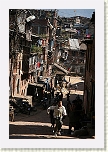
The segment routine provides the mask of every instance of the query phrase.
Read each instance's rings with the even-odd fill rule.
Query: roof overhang
[[[32,83],[28,83],[28,85],[36,86],[39,87],[43,87],[45,85],[43,84]]]

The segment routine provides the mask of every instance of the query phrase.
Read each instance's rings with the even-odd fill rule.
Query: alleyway
[[[52,130],[49,116],[46,111],[47,110],[43,110],[41,105],[37,107],[37,111],[35,112],[31,112],[31,114],[30,115],[20,114],[16,115],[15,118],[15,122],[9,122],[9,138],[12,139],[36,139],[41,138],[46,139],[55,138],[54,134]],[[77,83],[81,84],[79,86],[79,90],[75,92],[74,88],[75,87],[71,88],[71,94],[70,99],[71,101],[75,99],[76,95],[78,93],[83,100],[83,81],[79,78],[74,78],[76,77],[70,79],[73,84]],[[68,120],[68,116],[64,119],[64,123],[62,127],[62,132],[61,136],[57,136],[56,138],[75,138],[68,134],[68,125],[69,121]],[[63,104],[66,108],[66,102],[67,104],[66,98],[63,98]],[[67,81],[68,81],[68,76],[67,79],[66,77]]]
[[[15,122],[11,122],[10,120],[9,124],[9,129],[10,139],[26,139],[30,138],[28,139],[39,138],[55,138],[53,131],[51,127],[50,118],[46,111],[47,110],[43,110],[41,105],[37,107],[37,111],[35,112],[31,112],[31,114],[29,115],[21,114],[17,114],[19,115],[15,116]],[[59,138],[72,138],[70,137],[69,137],[67,133],[68,133],[68,117],[66,117],[66,120],[65,118],[64,123],[62,127],[63,131],[62,133],[62,137],[60,136],[56,137]],[[65,98],[63,101],[64,101],[63,103],[65,102]]]
[[[52,131],[51,125],[49,117],[49,115],[47,115],[46,110],[41,110],[41,108],[39,112],[39,108],[38,111],[34,114],[29,116],[23,117],[23,116],[18,119],[16,115],[16,119],[15,122],[10,122],[10,139],[17,139],[15,138],[20,139],[43,138],[55,138],[54,133]],[[63,126],[64,131],[62,135],[62,138],[66,138],[65,137],[66,135],[68,139],[69,137],[67,135],[68,123],[67,121],[68,117],[65,121],[64,125]],[[60,136],[59,137],[60,139]]]
[[[47,108],[51,105],[59,100],[62,100],[63,104],[66,108],[68,116],[64,120],[61,135],[56,138],[74,138],[71,131],[72,127],[76,130],[82,131],[83,130],[88,132],[88,126],[92,128],[95,127],[95,48],[95,9],[91,17],[76,16],[66,17],[66,18],[59,15],[59,9],[50,10],[42,9],[38,10],[34,9],[9,9],[9,118],[9,139],[37,139],[39,138],[44,139],[55,138],[54,134],[51,127],[50,118],[47,112]],[[61,105],[57,110],[58,115],[62,114]],[[80,128],[86,126],[84,129],[80,130]],[[63,100],[61,99],[63,94]],[[46,107],[45,111],[43,107]]]

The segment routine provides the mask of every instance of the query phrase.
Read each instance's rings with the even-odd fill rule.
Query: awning
[[[58,71],[57,70],[56,75],[65,75],[65,73],[61,71]]]
[[[55,63],[54,62],[54,66],[55,66],[67,74],[70,72],[68,71],[59,65]]]
[[[28,83],[28,85],[31,85],[39,87],[43,87],[45,85],[43,84],[32,83]]]

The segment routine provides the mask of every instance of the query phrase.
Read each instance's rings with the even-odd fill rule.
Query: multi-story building
[[[32,24],[32,31],[31,40],[32,38],[31,47],[31,53],[29,59],[29,76],[27,93],[28,95],[32,95],[34,100],[36,99],[36,94],[40,94],[42,95],[38,95],[37,99],[41,100],[43,91],[44,83],[43,85],[42,78],[44,81],[44,77],[47,77],[51,75],[52,71],[53,53],[54,48],[55,46],[55,42],[54,40],[56,28],[56,23],[57,21],[55,19],[56,13],[55,9],[54,11],[48,10],[34,10],[32,11],[36,17],[33,21]]]
[[[33,24],[33,28],[32,30],[33,34],[39,36],[40,39],[38,40],[41,42],[40,45],[41,46],[43,50],[42,53],[43,51],[44,65],[45,65],[44,67],[45,71],[44,73],[48,74],[47,77],[50,73],[50,69],[53,62],[53,53],[55,52],[53,52],[55,48],[55,37],[57,25],[57,20],[55,19],[57,16],[57,11],[55,10],[35,10],[34,12],[36,17],[38,18],[34,20]]]
[[[31,47],[31,34],[32,30],[31,26],[31,22],[34,17],[35,16],[31,16],[29,12],[26,10],[19,10],[15,9],[17,10],[9,10],[9,45],[10,43],[9,50],[9,54],[10,60],[9,58],[10,64],[9,62],[10,68],[10,73],[9,77],[10,77],[9,81],[11,96],[16,96],[21,95],[26,96],[28,83],[29,64],[29,58]]]
[[[61,65],[63,67],[70,73],[77,74],[83,76],[85,75],[85,67],[86,53],[86,49],[87,49],[86,45],[79,40],[77,39],[73,39],[69,38],[69,39],[65,41],[60,43],[61,45],[57,55],[57,63]]]
[[[91,31],[90,29],[92,26],[92,33],[94,36],[89,38],[86,38],[82,41],[87,45],[86,58],[86,62],[85,75],[84,90],[84,108],[85,112],[89,117],[92,122],[93,127],[95,124],[94,125],[95,120],[94,122],[95,111],[95,13],[93,13],[90,26],[89,27],[89,31]],[[94,28],[94,33],[93,30],[93,26]]]
[[[90,18],[83,17],[79,16],[73,16],[75,17],[67,18],[58,18],[58,27],[56,37],[56,45],[57,43],[56,52],[56,57],[55,61],[60,64],[65,68],[68,70],[70,70],[70,72],[74,74],[74,73],[85,76],[85,64],[86,54],[87,46],[82,42],[81,41],[87,33],[87,32],[91,31],[88,29],[89,21],[90,23]]]
[[[56,31],[57,21],[55,18],[57,17],[57,11],[55,10],[19,10],[15,9],[17,10],[9,10],[9,40],[10,44],[9,49],[9,78],[10,96],[25,96],[29,95],[28,93],[29,87],[29,83],[37,83],[38,79],[37,78],[41,76],[44,76],[44,74],[48,74],[45,76],[47,76],[51,75],[52,71],[53,56],[55,45],[55,35]]]
[[[80,40],[76,39],[70,39],[69,45],[70,43],[69,52],[69,59],[67,59],[71,62],[70,71],[70,72],[74,72],[79,75],[84,76],[85,74],[85,63],[86,55],[85,57],[86,53],[86,49],[87,49],[85,44],[84,43],[80,43]]]

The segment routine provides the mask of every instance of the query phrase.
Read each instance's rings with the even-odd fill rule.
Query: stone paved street
[[[37,111],[35,112],[31,112],[31,114],[30,115],[20,114],[16,115],[15,118],[15,122],[13,122],[9,121],[9,138],[12,139],[37,139],[39,138],[44,139],[49,138],[47,139],[54,138],[55,138],[54,133],[52,131],[49,115],[47,114],[46,110],[43,110],[41,105],[37,107]],[[57,136],[56,138],[64,138],[69,139],[69,138],[73,139],[76,138],[68,134],[68,116],[64,119],[64,123],[62,127],[62,132],[61,136]],[[71,91],[71,93],[70,100],[74,100],[76,96],[77,93],[80,94],[80,97],[83,98],[83,92],[81,88],[83,88],[83,83],[78,77],[77,79],[73,78],[72,80],[74,80],[74,83],[82,83],[79,85],[80,90],[79,90],[75,92],[74,87],[73,88]],[[66,106],[67,100],[66,102],[66,98],[64,98],[63,101],[63,105]],[[88,137],[83,137],[86,138],[90,138]]]
[[[17,115],[16,118],[15,122],[10,122],[10,138],[18,138],[16,139],[21,138],[19,139],[24,138],[22,139],[30,138],[28,139],[35,138],[55,138],[54,135],[54,133],[52,131],[51,125],[49,117],[49,115],[47,115],[46,110],[41,110],[43,111],[38,111],[32,115],[31,113],[31,116],[23,116],[19,119],[17,121]],[[64,139],[66,135],[67,137],[66,138],[70,138],[70,137],[67,136],[67,134],[68,125],[65,119],[65,123],[62,128],[63,130],[62,139],[63,137]],[[58,138],[60,138],[59,136]]]

